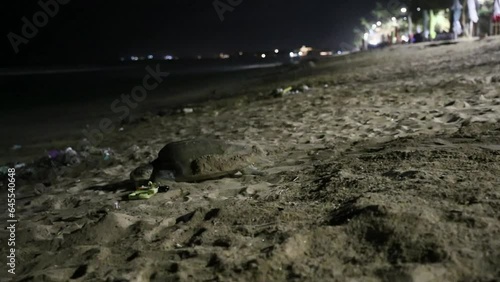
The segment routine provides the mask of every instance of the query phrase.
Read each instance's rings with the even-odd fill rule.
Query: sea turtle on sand
[[[157,159],[150,164],[139,167],[130,174],[133,181],[144,180],[149,176],[150,180],[157,182],[173,180],[183,182],[195,182],[219,178],[233,175],[238,172],[245,174],[263,174],[254,167],[254,163],[263,163],[265,154],[256,146],[248,146],[224,142],[219,140],[204,138],[192,139],[169,143],[159,152]]]
[[[147,183],[151,180],[151,176],[153,175],[154,168],[152,164],[145,164],[140,166],[133,170],[130,174],[130,178],[136,185],[137,186],[143,185]]]

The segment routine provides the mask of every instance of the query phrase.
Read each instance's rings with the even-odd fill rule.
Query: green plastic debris
[[[290,86],[290,87],[284,89],[283,91],[283,95],[285,95],[291,91],[292,91],[293,87]]]
[[[136,191],[128,195],[129,200],[143,200],[151,198],[154,195],[158,193],[159,186],[157,184],[150,181],[147,186],[144,186],[138,187]]]

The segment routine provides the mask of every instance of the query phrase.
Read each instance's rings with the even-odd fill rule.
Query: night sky
[[[342,42],[352,43],[353,31],[361,16],[367,16],[375,5],[375,1],[365,0],[336,1],[330,0],[244,0],[230,12],[223,13],[225,20],[221,22],[211,0],[125,1],[101,1],[63,0],[70,2],[60,6],[59,12],[49,19],[47,25],[39,29],[38,34],[27,43],[19,45],[19,53],[15,54],[7,36],[10,31],[22,36],[21,29],[23,25],[21,18],[25,16],[31,21],[36,12],[42,10],[37,1],[2,1],[2,18],[7,20],[7,24],[2,25],[2,43],[1,61],[4,65],[23,64],[31,64],[36,65],[70,63],[93,63],[103,61],[117,60],[122,56],[170,53],[179,56],[215,54],[221,52],[233,53],[240,50],[253,51],[299,48],[303,43],[317,48],[338,49]],[[229,0],[218,0],[227,4]]]

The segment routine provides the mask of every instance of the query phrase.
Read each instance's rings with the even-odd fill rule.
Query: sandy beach
[[[13,281],[467,281],[499,281],[500,272],[500,38],[489,38],[446,45],[419,44],[353,54],[318,63],[300,65],[260,78],[260,84],[247,83],[243,89],[232,88],[231,97],[183,106],[193,111],[151,111],[107,135],[98,146],[79,148],[81,138],[45,141],[3,155],[4,162],[21,159],[27,164],[16,171],[17,190],[16,271]],[[138,166],[152,162],[168,142],[203,137],[251,146],[261,152],[262,159],[252,165],[259,173],[237,173],[228,177],[192,183],[167,180],[169,190],[145,200],[129,201],[127,197],[135,188],[128,175]],[[71,146],[78,154],[79,163],[59,165],[47,160],[44,151]],[[1,255],[7,253],[7,231],[2,229],[0,247]],[[277,96],[275,89],[293,87],[292,91]]]

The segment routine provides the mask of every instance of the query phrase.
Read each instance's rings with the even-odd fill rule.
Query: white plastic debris
[[[20,145],[15,144],[17,145],[13,145],[11,149],[14,150],[18,150],[22,148],[22,146]]]
[[[78,156],[78,153],[70,147],[67,147],[64,152],[64,160],[65,164],[70,165],[76,164],[80,163],[80,160]]]
[[[14,166],[16,168],[14,169],[19,169],[24,167],[27,165],[24,163],[19,163]]]
[[[110,160],[112,152],[111,149],[108,148],[108,149],[103,150],[103,157],[105,161]]]

